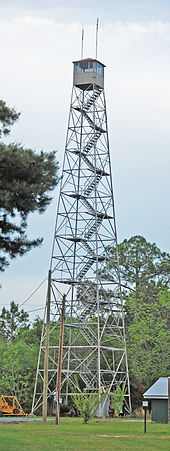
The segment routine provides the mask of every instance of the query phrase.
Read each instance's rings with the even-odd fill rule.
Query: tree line
[[[119,244],[121,274],[124,286],[130,286],[130,290],[125,289],[125,324],[129,371],[133,409],[141,406],[142,394],[159,376],[168,376],[169,364],[169,341],[170,321],[169,316],[170,294],[169,284],[170,266],[170,254],[160,251],[156,245],[149,243],[142,236],[135,236]],[[0,392],[6,394],[15,394],[25,410],[29,411],[31,407],[36,371],[42,324],[42,320],[38,318],[31,324],[29,320],[29,315],[13,301],[8,309],[3,307],[0,317]],[[114,273],[114,249],[109,250],[113,256],[105,268],[105,277],[110,277],[110,272]],[[65,333],[65,340],[69,339]]]

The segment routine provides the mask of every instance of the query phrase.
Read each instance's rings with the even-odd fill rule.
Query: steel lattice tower
[[[117,240],[110,159],[106,107],[104,91],[104,65],[94,59],[81,59],[73,63],[73,85],[60,190],[51,263],[51,271],[50,290],[51,294],[50,311],[50,329],[48,367],[48,398],[52,397],[56,390],[56,383],[58,363],[60,316],[62,299],[64,293],[66,298],[65,317],[65,330],[62,365],[61,394],[63,399],[67,404],[70,391],[69,379],[74,386],[77,374],[81,389],[86,386],[91,390],[102,392],[107,389],[112,393],[116,387],[125,384],[127,388],[125,399],[126,409],[129,413],[131,409],[124,323],[124,314],[117,252],[117,268],[115,272],[115,280],[105,280],[103,270],[109,258],[109,247],[117,248]],[[33,412],[42,405],[43,390],[45,337],[45,325],[42,334],[33,403]]]

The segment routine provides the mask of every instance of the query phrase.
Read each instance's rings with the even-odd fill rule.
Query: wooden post
[[[146,406],[144,409],[144,433],[146,433]]]
[[[59,425],[60,411],[60,405],[59,403],[60,399],[61,381],[62,360],[63,350],[64,331],[64,321],[65,303],[65,295],[63,295],[62,306],[61,312],[60,329],[60,337],[59,346],[58,365],[57,384],[56,391],[57,389],[57,398],[56,417],[56,425]]]
[[[43,391],[43,412],[42,421],[45,425],[47,418],[47,402],[48,382],[48,363],[49,343],[49,332],[50,312],[50,303],[51,287],[50,289],[51,281],[51,272],[49,269],[48,278],[48,285],[47,294],[46,313],[46,333],[45,348],[44,367],[44,372]]]

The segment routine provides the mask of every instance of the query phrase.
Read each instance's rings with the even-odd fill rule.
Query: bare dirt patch
[[[138,439],[149,438],[153,439],[157,438],[160,439],[158,438],[165,439],[170,439],[170,436],[160,436],[156,437],[152,435],[137,435],[139,436],[135,435],[97,435],[98,437],[109,438],[131,438]]]
[[[9,425],[14,424],[21,424],[24,422],[18,421],[6,421],[4,422],[0,422],[0,425],[5,426],[3,425],[8,425],[11,424]]]

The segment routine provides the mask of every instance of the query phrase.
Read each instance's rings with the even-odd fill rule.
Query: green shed
[[[170,415],[168,419],[168,413],[169,409],[168,408],[170,405],[170,377],[160,377],[143,395],[144,399],[146,400],[150,400],[151,402],[151,421],[158,423],[166,423],[170,422]],[[168,390],[169,392],[169,397],[168,394]]]

